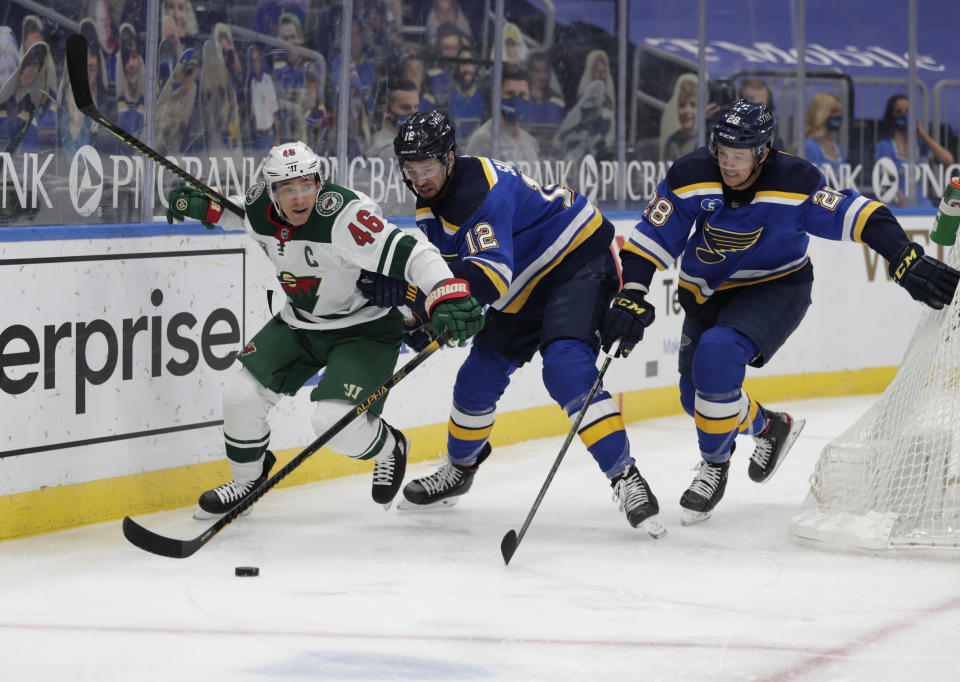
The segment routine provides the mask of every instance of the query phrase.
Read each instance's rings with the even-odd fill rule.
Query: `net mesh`
[[[811,476],[811,489],[804,512],[793,519],[791,529],[800,538],[871,549],[946,548],[960,549],[960,297],[956,297],[949,308],[938,311],[929,309],[923,313],[895,378],[877,402],[847,430],[824,448]],[[947,257],[948,264],[960,269],[960,248],[952,248]]]

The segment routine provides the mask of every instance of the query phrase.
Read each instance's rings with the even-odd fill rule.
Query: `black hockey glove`
[[[601,346],[607,353],[615,340],[621,339],[620,345],[614,357],[627,357],[637,343],[643,338],[644,330],[654,321],[655,315],[654,307],[644,299],[644,292],[637,289],[625,289],[614,296],[606,313],[601,327]]]
[[[960,278],[960,272],[938,260],[924,254],[922,247],[916,243],[912,243],[903,249],[896,260],[890,263],[889,272],[895,282],[904,288],[914,299],[922,302],[933,308],[938,309],[950,304]]]
[[[423,312],[422,319],[427,319],[425,308],[426,297],[417,286],[408,283],[404,280],[383,275],[362,269],[361,274],[357,281],[356,286],[364,297],[378,307],[386,307],[384,308],[406,306],[415,312]]]
[[[420,352],[425,348],[434,340],[435,336],[432,323],[425,315],[422,318],[420,313],[415,312],[413,316],[404,320],[403,342],[411,349],[415,352]]]

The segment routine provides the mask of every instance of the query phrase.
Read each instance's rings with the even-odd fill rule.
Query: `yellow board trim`
[[[136,516],[159,511],[192,506],[201,492],[224,482],[230,476],[226,460],[62,486],[56,486],[0,497],[0,541],[85,525],[118,520],[127,515]],[[765,402],[881,393],[896,375],[896,366],[840,372],[830,372],[756,378],[745,381],[745,390]],[[566,434],[570,428],[569,418],[558,405],[546,405],[498,414],[491,442],[494,448],[529,440]],[[677,386],[670,386],[617,394],[625,423],[683,413]],[[368,476],[374,464],[350,459],[323,449],[306,461],[277,486],[284,487],[359,474]],[[408,461],[437,461],[437,452],[446,450],[447,423],[438,423],[403,430],[413,442]],[[299,447],[275,452],[279,469],[300,452]]]

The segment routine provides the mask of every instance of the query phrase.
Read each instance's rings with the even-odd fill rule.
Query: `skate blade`
[[[214,514],[207,512],[198,506],[193,512],[192,517],[194,520],[203,521],[222,518],[226,514]],[[240,514],[240,517],[244,517],[249,516],[252,512],[252,506]]]
[[[459,497],[449,497],[430,504],[418,504],[411,502],[405,498],[401,499],[397,504],[398,511],[432,511],[455,506]]]
[[[704,512],[700,512],[687,509],[683,509],[681,515],[681,524],[685,526],[693,525],[708,520],[712,515],[712,511]]]
[[[766,478],[758,483],[764,483],[770,480],[783,463],[790,451],[793,445],[799,436],[805,425],[805,419],[794,419],[791,429],[786,439],[783,450],[774,468]]]
[[[639,527],[646,531],[653,538],[658,539],[666,535],[667,530],[657,514],[648,518],[641,523]]]

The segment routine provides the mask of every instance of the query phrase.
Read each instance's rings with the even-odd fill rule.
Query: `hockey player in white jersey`
[[[679,301],[685,312],[679,357],[681,403],[694,419],[701,453],[696,477],[680,499],[684,524],[705,520],[723,496],[736,435],[752,435],[756,442],[747,473],[753,481],[764,482],[777,470],[803,426],[803,421],[761,406],[741,388],[747,366],[763,367],[798,326],[811,302],[813,271],[807,251],[809,236],[865,243],[888,261],[890,276],[914,298],[937,309],[952,301],[960,273],[923,253],[923,246],[911,242],[886,206],[849,190],[829,189],[817,168],[804,160],[773,149],[774,118],[765,106],[740,100],[721,115],[713,128],[709,144],[675,161],[621,251],[624,289],[613,298],[602,328],[604,347],[621,338],[619,355],[627,355],[653,320],[653,307],[645,298],[655,271],[667,268],[682,255],[679,279]]]
[[[324,181],[319,157],[301,141],[273,147],[263,163],[263,181],[250,187],[244,200],[246,216],[241,220],[190,186],[178,186],[169,193],[168,222],[194,218],[209,228],[245,229],[275,265],[278,282],[288,297],[282,310],[246,343],[237,355],[241,367],[228,379],[223,392],[224,440],[234,480],[201,494],[196,518],[210,518],[227,513],[266,480],[276,459],[268,449],[271,436],[267,416],[282,395],[292,395],[323,367],[326,371],[310,397],[317,404],[311,421],[317,434],[322,433],[393,374],[401,345],[403,322],[399,311],[371,306],[355,287],[362,270],[403,278],[430,292],[427,307],[437,333],[447,329],[461,346],[483,326],[483,314],[466,281],[454,278],[436,248],[399,230],[384,219],[377,204],[366,195]],[[332,450],[357,459],[374,459],[372,498],[388,507],[402,484],[410,440],[380,417],[386,396],[328,441]]]

